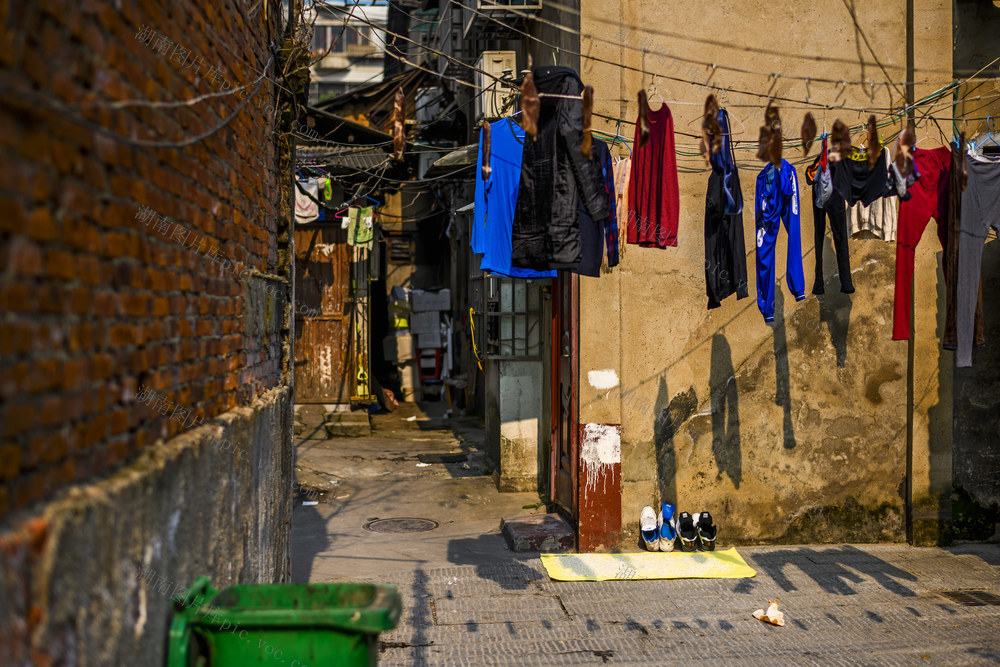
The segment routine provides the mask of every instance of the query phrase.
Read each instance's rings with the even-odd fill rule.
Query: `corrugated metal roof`
[[[392,158],[382,148],[358,147],[336,147],[312,145],[299,145],[296,150],[297,161],[301,164],[310,164],[332,168],[343,167],[341,168],[373,170],[380,167]]]

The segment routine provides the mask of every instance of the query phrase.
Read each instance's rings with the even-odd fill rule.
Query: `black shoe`
[[[696,525],[698,540],[698,549],[704,551],[714,551],[715,549],[718,529],[715,525],[709,512],[701,512]]]
[[[683,512],[679,515],[677,527],[678,537],[681,551],[686,552],[692,552],[697,550],[698,539],[697,530],[692,516],[687,512]]]

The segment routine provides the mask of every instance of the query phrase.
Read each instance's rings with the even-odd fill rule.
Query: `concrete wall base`
[[[263,395],[247,407],[237,408],[214,419],[210,424],[148,447],[138,459],[109,478],[72,489],[31,516],[12,518],[0,538],[0,643],[6,664],[153,665],[164,664],[171,596],[184,590],[200,575],[209,575],[217,588],[240,582],[285,581],[289,575],[289,535],[292,501],[291,388],[282,386]]]

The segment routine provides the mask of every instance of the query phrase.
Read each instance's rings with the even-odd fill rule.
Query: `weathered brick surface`
[[[0,3],[0,87],[0,519],[35,502],[50,499],[68,485],[113,472],[155,441],[169,438],[281,385],[285,350],[264,330],[246,327],[247,291],[252,280],[275,292],[288,289],[287,224],[279,214],[288,179],[278,169],[281,135],[274,131],[278,88],[269,78],[228,124],[206,138],[182,147],[147,148],[136,141],[182,142],[219,126],[251,91],[214,97],[186,106],[112,105],[119,100],[175,102],[255,82],[273,56],[270,41],[280,38],[280,3],[266,0],[264,8],[237,0],[218,3],[43,0],[29,3]],[[163,400],[143,403],[143,390],[154,390]]]

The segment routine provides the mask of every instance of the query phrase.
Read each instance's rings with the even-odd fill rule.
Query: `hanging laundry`
[[[783,221],[788,237],[786,267],[786,278],[788,286],[797,301],[805,299],[804,280],[801,251],[798,184],[795,169],[787,160],[782,159],[780,170],[770,163],[759,173],[756,182],[755,203],[757,279],[757,294],[758,306],[766,322],[774,321],[775,259],[775,246],[779,229]]]
[[[832,188],[827,139],[825,135],[822,140],[820,154],[806,172],[807,182],[813,186],[813,209],[815,272],[812,293],[818,295],[825,293],[825,282],[823,266],[826,219],[828,218],[836,256],[841,293],[855,293],[850,266],[848,240],[846,203],[840,193]]]
[[[514,267],[511,263],[511,236],[522,166],[522,156],[526,132],[510,118],[504,118],[481,128],[480,150],[477,160],[477,173],[488,173],[488,179],[477,178],[476,183],[471,238],[473,252],[483,255],[480,266],[482,270],[507,277],[522,278],[543,278],[556,276],[556,271],[539,271]],[[484,164],[485,156],[485,140],[488,135],[490,139],[488,164]]]
[[[972,347],[984,342],[982,335],[982,295],[981,272],[983,249],[989,226],[1000,235],[1000,162],[978,155],[966,155],[965,159],[968,182],[962,194],[958,267],[958,280],[956,329],[957,337],[957,367],[968,367],[972,365]]]
[[[938,224],[939,237],[942,247],[942,267],[945,284],[945,320],[942,346],[946,349],[956,350],[957,346],[957,299],[958,289],[960,237],[962,196],[966,178],[965,163],[965,139],[963,133],[957,143],[953,142],[950,147],[951,151],[947,185],[947,205],[944,225]],[[977,344],[983,344],[981,309],[976,314]]]
[[[605,142],[601,141],[597,147],[597,158],[600,162],[605,188],[608,195],[609,205],[609,215],[605,222],[604,228],[605,230],[606,264],[602,263],[602,268],[612,269],[619,264],[619,233],[617,207],[618,203],[615,185],[615,174],[609,147]]]
[[[628,192],[631,164],[631,157],[616,160],[613,167],[614,173],[614,188],[616,200],[616,217],[617,221],[628,221],[630,218],[630,212],[628,206]],[[623,243],[619,242],[619,261],[623,261],[626,253],[627,243]]]
[[[847,207],[848,234],[852,236],[860,232],[868,232],[887,242],[895,242],[897,233],[899,198],[894,195],[878,198],[869,207],[860,202],[852,206]]]
[[[314,177],[309,179],[295,181],[296,188],[295,193],[295,218],[297,223],[303,224],[315,221],[319,217],[318,182]]]
[[[581,202],[580,213],[581,260],[574,272],[585,276],[600,277],[605,245],[608,245],[608,259],[611,266],[617,265],[617,219],[614,213],[614,199],[613,188],[608,195],[608,182],[605,173],[606,167],[610,167],[610,151],[606,143],[598,139],[593,138],[590,158],[600,169],[594,174],[600,181],[594,185],[605,191],[611,216],[603,220],[594,220]],[[614,235],[613,241],[609,235]]]
[[[349,245],[361,247],[371,248],[374,235],[373,207],[349,207],[349,220],[347,241]]]
[[[947,217],[948,199],[947,195],[951,156],[951,150],[948,146],[932,149],[913,148],[914,167],[921,176],[909,190],[910,198],[900,203],[897,228],[895,281],[893,323],[893,340],[907,340],[910,336],[910,312],[912,281],[914,269],[915,249],[930,218],[934,217],[938,222],[939,236],[943,236]]]
[[[679,194],[674,138],[673,119],[669,108],[665,102],[655,111],[650,109],[643,93],[641,103],[646,105],[644,110],[640,105],[640,119],[636,126],[635,138],[628,191],[627,241],[645,247],[665,248],[678,245]],[[648,125],[648,141],[642,142],[642,129],[644,116]]]
[[[707,135],[704,140],[712,169],[707,185],[705,216],[705,268],[708,309],[719,308],[722,300],[736,292],[738,301],[748,296],[747,272],[742,210],[743,206],[742,194],[732,142],[728,111],[716,107],[714,123],[706,123],[703,127]],[[715,152],[710,149],[716,145],[720,146]]]
[[[584,87],[575,71],[569,67],[546,66],[533,69],[533,81],[539,93],[555,95],[541,98],[536,141],[525,141],[515,213],[512,228],[512,265],[518,267],[538,270],[575,269],[580,261],[582,252],[579,221],[579,206],[581,200],[594,221],[608,218],[608,201],[605,190],[600,184],[600,165],[581,154],[583,119],[580,95]]]
[[[880,153],[873,166],[866,152],[852,153],[850,157],[832,163],[830,168],[834,190],[850,205],[860,202],[867,206],[886,193],[889,187],[888,170],[885,152],[879,148]]]

